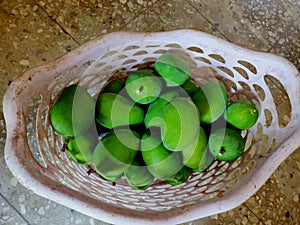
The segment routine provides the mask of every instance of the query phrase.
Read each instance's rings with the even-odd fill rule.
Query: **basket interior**
[[[70,189],[75,193],[79,193],[95,200],[107,203],[115,207],[147,212],[164,211],[189,205],[224,196],[233,187],[239,185],[241,179],[247,179],[271,153],[294,132],[295,117],[293,113],[293,98],[287,84],[278,79],[278,74],[272,73],[257,65],[257,61],[242,55],[234,56],[213,51],[205,46],[185,45],[176,42],[171,43],[150,40],[115,47],[94,59],[88,59],[83,63],[65,71],[61,71],[45,88],[41,89],[38,95],[33,96],[26,112],[26,129],[28,146],[32,154],[32,167],[39,171],[43,168],[43,176],[55,183],[62,185]],[[193,79],[200,85],[214,79],[222,80],[231,93],[231,99],[251,97],[259,107],[260,114],[258,122],[246,135],[246,145],[244,154],[236,160],[228,163],[216,161],[204,172],[192,174],[188,181],[178,186],[174,186],[158,183],[144,191],[136,191],[124,182],[123,178],[114,184],[104,181],[95,174],[88,174],[89,167],[80,166],[72,161],[65,152],[61,151],[63,144],[63,139],[54,133],[49,123],[49,110],[63,89],[70,84],[77,83],[87,89],[91,95],[95,98],[109,79],[115,79],[127,75],[129,71],[150,67],[157,57],[166,52],[172,52],[180,54],[189,62],[192,69]]]

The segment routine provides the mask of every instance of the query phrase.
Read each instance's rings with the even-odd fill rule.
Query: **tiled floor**
[[[210,0],[181,0],[177,1],[169,0],[108,0],[104,1],[86,0],[77,1],[27,0],[0,0],[0,96],[1,100],[10,82],[23,71],[52,60],[66,53],[97,36],[114,31],[124,30],[137,31],[164,31],[182,28],[190,28],[210,33],[237,44],[251,49],[273,53],[285,57],[300,70],[300,0],[270,0],[266,1],[258,0],[226,0],[222,1]],[[200,224],[300,224],[300,204],[299,200],[300,190],[300,151],[296,150],[289,158],[285,160],[259,191],[242,205],[230,211],[188,223],[193,225]],[[36,195],[19,184],[9,171],[4,161],[5,127],[1,104],[0,109],[0,224],[14,225],[21,224],[57,225],[72,224],[106,224]]]

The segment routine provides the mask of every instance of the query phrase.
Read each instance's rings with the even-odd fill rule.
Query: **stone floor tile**
[[[298,30],[300,21],[296,14],[299,1],[292,0],[270,1],[271,6],[265,4],[255,8],[254,3],[249,6],[245,5],[248,1],[237,1],[227,0],[223,1],[191,0],[173,1],[169,0],[157,1],[134,0],[102,1],[84,0],[80,1],[22,0],[14,1],[0,0],[0,76],[1,92],[5,90],[11,80],[15,78],[20,72],[51,60],[73,49],[79,45],[99,35],[117,30],[154,31],[172,30],[182,28],[190,28],[204,31],[221,37],[248,48],[272,52],[289,58],[295,65],[299,65],[299,39]],[[230,211],[187,223],[192,225],[211,224],[294,224],[299,220],[299,179],[300,162],[298,150],[283,163],[263,187],[252,197],[242,205]],[[41,197],[24,188],[12,175],[5,164],[3,153],[5,134],[5,126],[2,111],[0,107],[0,192],[3,197],[0,200],[0,212],[7,211],[5,203],[10,202],[9,207],[16,209],[12,215],[15,220],[11,220],[8,224],[22,224],[24,219],[31,224],[59,225],[66,224],[103,225],[107,223],[93,219],[75,211]],[[275,35],[268,34],[267,31],[275,31]],[[272,10],[279,15],[268,14]],[[274,19],[280,19],[277,27]],[[264,24],[259,27],[259,19]],[[279,209],[275,209],[275,205],[280,205]],[[201,7],[194,4],[201,2]],[[287,10],[280,12],[281,8]]]
[[[271,43],[274,44],[281,36],[285,35],[286,30],[290,28],[291,24],[299,17],[299,9],[294,7],[285,0],[271,0],[266,3],[260,0],[237,0],[236,5],[241,8],[243,13],[242,18],[249,21],[253,30],[256,32],[260,33],[263,37]]]
[[[68,1],[58,1],[44,0],[37,3],[43,8],[48,15],[62,27],[64,31],[70,35],[81,44],[98,36],[110,32],[118,30],[125,25],[141,11],[142,11],[149,6],[153,5],[157,0],[146,1],[140,0],[136,1],[128,0],[120,0],[116,1],[112,0],[104,1],[74,1],[76,0]]]
[[[262,51],[267,51],[270,47],[270,43],[265,40],[261,35],[253,30],[248,21],[242,18],[243,12],[241,8],[232,1],[230,0],[219,1],[215,0],[187,0],[197,11],[211,23],[215,30],[218,30],[223,35],[230,41],[234,43],[243,47],[255,50]]]
[[[59,204],[37,195],[31,191],[22,186],[12,174],[6,166],[4,162],[4,158],[2,156],[0,159],[0,168],[1,172],[0,177],[1,182],[0,191],[1,194],[0,199],[0,210],[3,204],[2,203],[1,196],[7,200],[13,208],[18,213],[12,214],[12,212],[5,214],[3,213],[5,219],[14,221],[20,217],[26,222],[32,225],[72,225],[76,224],[87,225],[91,224],[102,225],[108,225],[108,223],[91,218],[81,213]],[[6,210],[11,210],[11,208],[8,209],[6,205],[2,207],[6,207],[1,211]],[[6,223],[9,224],[16,224],[14,223]],[[0,222],[1,225],[1,219]]]
[[[15,1],[0,1],[0,72],[1,76],[0,81],[1,88],[0,93],[0,99],[2,99],[4,92],[11,81],[19,75],[23,71],[27,69],[44,63],[58,57],[74,48],[78,45],[72,38],[65,34],[59,26],[54,22],[50,20],[45,12],[31,0],[20,0],[17,5]],[[2,105],[1,103],[0,108],[2,110]]]
[[[300,190],[299,186],[300,166],[299,162],[300,158],[300,154],[298,150],[284,161],[265,184],[261,188],[258,192],[245,202],[245,205],[259,218],[266,224],[285,224],[294,225],[299,224],[300,218],[300,207],[299,196]]]
[[[194,29],[213,34],[220,37],[224,38],[219,32],[215,30],[213,26],[202,16],[189,4],[185,0],[175,1],[168,0],[162,2],[158,8],[156,5],[148,8],[135,18],[128,24],[123,28],[132,31],[146,31],[150,32],[163,31],[167,31],[179,29]]]
[[[258,224],[263,225],[263,223],[247,206],[243,205],[240,206],[235,208],[229,211],[214,215],[209,217],[194,221],[185,223],[182,225],[208,225],[206,224],[213,225],[225,225],[223,224],[230,225],[239,225],[244,224],[242,225],[249,224]]]
[[[279,55],[287,59],[297,67],[300,72],[300,21],[300,17],[292,23],[289,27],[290,28],[286,29],[284,34],[282,34],[275,43],[270,51],[271,52],[275,54]]]
[[[29,224],[19,212],[14,208],[1,196],[0,197],[0,224],[7,225],[27,225]]]
[[[287,0],[291,5],[299,9],[300,11],[300,1],[298,0]]]

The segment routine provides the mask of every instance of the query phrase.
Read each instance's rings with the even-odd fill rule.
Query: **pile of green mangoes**
[[[256,106],[250,99],[230,101],[228,93],[224,85],[218,81],[209,82],[199,86],[191,79],[191,70],[188,62],[179,55],[172,53],[166,53],[158,57],[151,69],[141,69],[131,72],[124,80],[113,80],[106,85],[94,99],[83,87],[75,84],[66,87],[50,110],[50,119],[52,127],[57,134],[65,136],[68,155],[77,163],[92,167],[97,174],[106,181],[115,182],[124,176],[127,183],[134,188],[140,190],[145,190],[156,181],[160,181],[173,185],[177,185],[186,181],[192,172],[201,172],[208,168],[214,160],[231,161],[239,157],[244,151],[245,141],[241,134],[241,130],[247,130],[255,124],[258,118],[258,111]]]

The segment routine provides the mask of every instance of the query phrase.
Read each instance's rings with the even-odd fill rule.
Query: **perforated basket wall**
[[[202,32],[190,30],[180,30],[171,32],[153,33],[133,33],[119,32],[106,35],[90,42],[54,61],[28,71],[23,74],[11,84],[4,97],[4,112],[7,129],[7,139],[5,149],[5,159],[10,169],[21,183],[38,194],[98,219],[117,224],[158,224],[163,223],[172,224],[189,221],[228,210],[239,205],[258,190],[281,162],[299,146],[299,128],[300,84],[299,73],[295,67],[285,59],[269,54],[251,51],[237,46]],[[73,83],[77,83],[85,87],[93,97],[97,96],[103,86],[113,74],[123,75],[130,71],[150,65],[163,53],[170,51],[180,54],[188,60],[192,69],[193,79],[200,85],[217,76],[230,90],[233,98],[242,98],[246,96],[253,98],[259,107],[260,115],[257,123],[246,135],[247,142],[244,154],[234,162],[228,163],[216,161],[205,172],[192,174],[188,181],[178,186],[159,184],[154,185],[145,191],[137,191],[128,186],[122,180],[113,185],[94,174],[87,175],[88,168],[76,164],[61,150],[63,142],[62,138],[54,133],[49,122],[49,110],[63,88]]]

